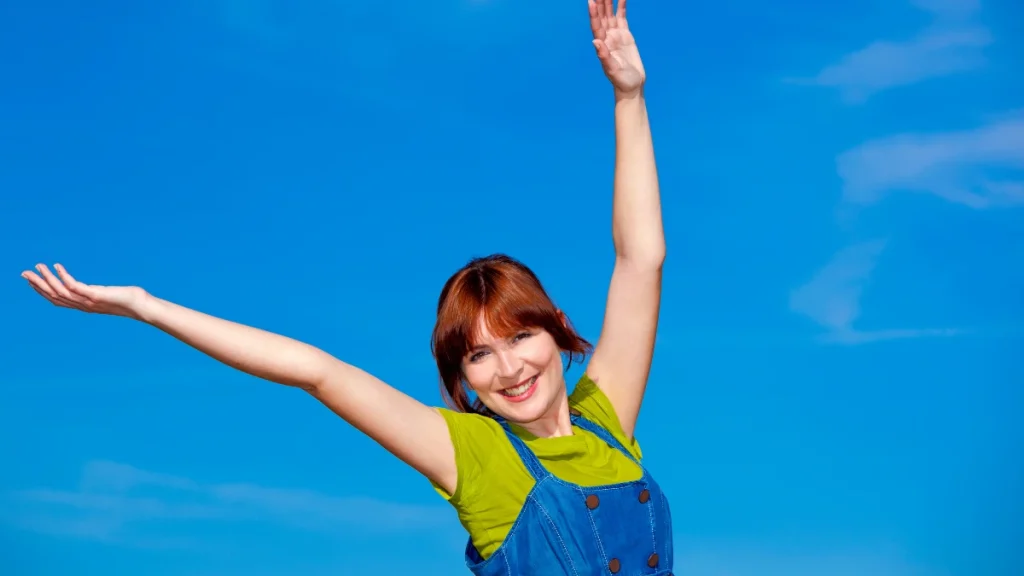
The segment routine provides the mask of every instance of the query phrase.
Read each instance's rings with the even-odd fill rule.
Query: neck
[[[568,396],[563,396],[559,402],[552,406],[548,413],[536,420],[526,423],[517,423],[518,426],[533,435],[539,438],[549,438],[567,436],[573,435],[572,426],[568,405]]]

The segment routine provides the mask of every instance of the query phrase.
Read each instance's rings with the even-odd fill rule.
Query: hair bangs
[[[469,351],[483,342],[482,328],[495,338],[508,338],[525,329],[542,329],[550,333],[561,350],[567,355],[570,363],[575,359],[582,360],[592,349],[590,344],[576,333],[549,297],[534,273],[523,264],[507,256],[499,254],[473,260],[449,278],[442,290],[439,299],[431,347],[438,366],[443,398],[450,407],[465,412],[488,413],[478,399],[470,400],[462,372],[462,364]]]

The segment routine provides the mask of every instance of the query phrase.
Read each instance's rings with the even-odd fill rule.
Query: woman
[[[617,149],[612,230],[616,254],[601,339],[572,395],[567,395],[563,359],[582,361],[591,348],[549,298],[531,270],[502,254],[472,261],[448,280],[440,296],[432,344],[448,408],[430,408],[366,373],[309,345],[197,312],[150,295],[141,288],[92,286],[79,283],[60,265],[22,274],[33,288],[55,305],[91,312],[123,316],[148,323],[224,363],[255,376],[302,389],[425,476],[454,507],[469,534],[465,561],[476,575],[572,574],[670,574],[673,560],[671,522],[667,501],[656,483],[639,463],[642,454],[633,434],[651,362],[657,324],[664,245],[655,162],[643,91],[645,74],[625,17],[625,0],[614,11],[610,0],[588,1],[597,56],[614,88]]]

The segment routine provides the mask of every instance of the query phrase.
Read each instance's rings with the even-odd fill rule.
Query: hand
[[[136,287],[121,287],[90,285],[84,284],[76,280],[59,264],[54,265],[57,277],[44,264],[37,264],[36,272],[26,271],[21,274],[34,290],[56,306],[75,309],[91,313],[105,314],[139,319],[138,311],[147,294],[143,289]]]
[[[639,93],[645,81],[645,73],[635,41],[628,27],[626,16],[626,0],[618,0],[618,11],[613,11],[612,0],[588,0],[591,25],[594,38],[593,44],[606,75],[612,83],[617,95],[631,96]]]

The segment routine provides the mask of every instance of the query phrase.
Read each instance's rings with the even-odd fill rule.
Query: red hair
[[[591,344],[579,335],[549,297],[536,275],[525,265],[506,255],[497,254],[473,259],[446,281],[439,298],[436,323],[433,332],[431,349],[438,366],[442,395],[448,407],[461,412],[473,412],[486,415],[491,414],[479,399],[470,402],[468,385],[464,381],[462,361],[473,346],[478,330],[479,319],[483,317],[486,327],[498,337],[508,337],[525,328],[539,328],[548,332],[567,359],[567,367],[574,361],[581,362],[592,349]]]

